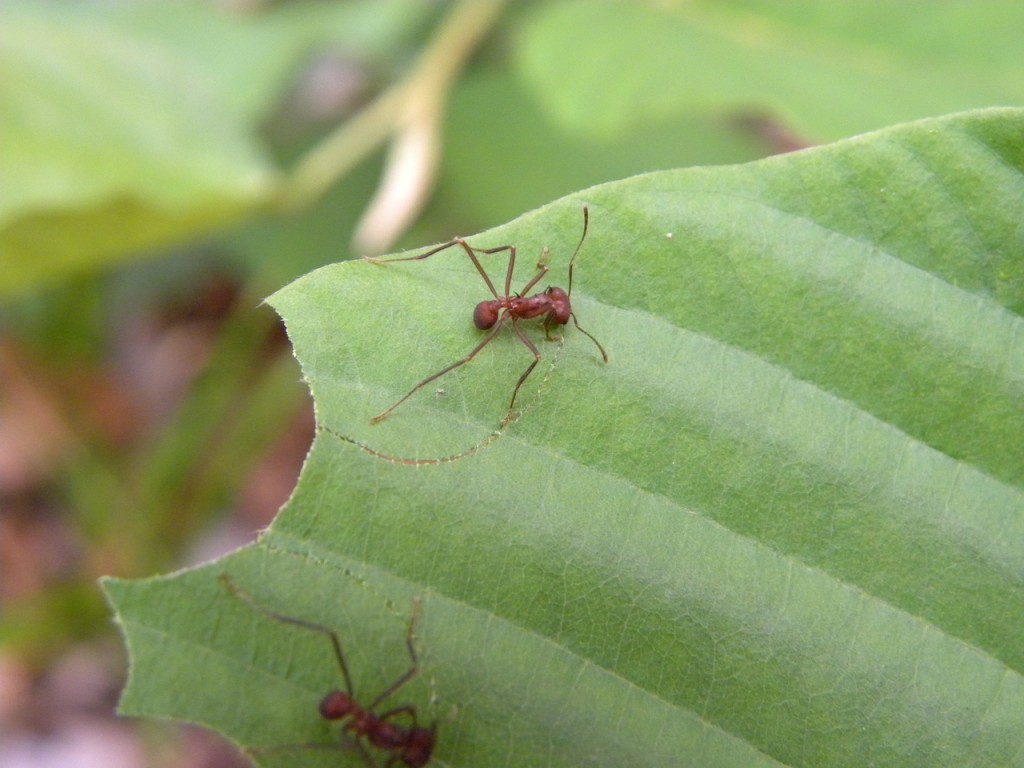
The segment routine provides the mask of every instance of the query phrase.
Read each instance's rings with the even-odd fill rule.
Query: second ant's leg
[[[384,411],[370,419],[370,423],[378,423],[388,416],[421,388],[451,371],[469,362],[485,347],[495,338],[502,328],[503,320],[498,320],[493,329],[468,355],[416,384],[407,394]]]
[[[233,596],[274,621],[295,626],[321,634],[327,637],[331,644],[337,662],[343,677],[347,693],[353,697],[353,687],[338,635],[328,627],[281,614],[268,608],[260,603],[251,595],[236,584],[226,573],[221,573],[219,579],[227,591]]]
[[[418,673],[419,667],[414,645],[414,627],[419,614],[421,598],[417,597],[413,601],[413,606],[409,622],[406,640],[407,649],[410,657],[411,667],[385,690],[366,708],[372,712],[376,707],[406,684]],[[412,706],[404,706],[392,710],[380,716],[382,719],[409,710],[415,727],[417,721],[415,710]]]

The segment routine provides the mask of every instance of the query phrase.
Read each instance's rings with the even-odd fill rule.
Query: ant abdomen
[[[475,326],[479,329],[484,330],[492,328],[496,323],[498,319],[501,307],[500,303],[492,300],[479,302],[474,311],[473,318]]]

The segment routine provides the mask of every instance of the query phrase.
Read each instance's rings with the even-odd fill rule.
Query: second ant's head
[[[357,710],[358,706],[349,694],[342,691],[335,690],[330,692],[324,696],[319,706],[319,710],[322,717],[327,720],[339,720],[351,714]]]
[[[474,323],[478,329],[484,330],[492,328],[498,320],[501,307],[499,302],[492,300],[480,302],[476,307],[473,315]]]

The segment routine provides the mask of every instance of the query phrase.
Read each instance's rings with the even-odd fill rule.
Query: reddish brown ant
[[[365,707],[355,697],[350,675],[337,633],[328,627],[278,613],[261,604],[252,596],[237,586],[227,574],[221,574],[219,579],[231,595],[273,620],[316,632],[328,638],[344,682],[344,690],[332,690],[325,695],[319,705],[320,716],[329,721],[347,720],[343,726],[343,731],[351,735],[365,762],[370,766],[377,765],[359,739],[364,739],[375,748],[390,753],[385,766],[389,768],[400,763],[410,768],[422,768],[430,762],[436,739],[436,721],[427,728],[419,725],[415,707],[410,705],[400,706],[379,714],[373,710],[410,681],[418,672],[419,667],[414,645],[414,626],[418,616],[420,603],[418,597],[414,601],[407,632],[406,643],[412,666]],[[259,752],[311,748],[343,748],[343,744],[297,744],[253,750]],[[401,716],[409,718],[409,725],[404,725],[394,721]]]
[[[588,231],[589,215],[588,208],[583,206],[583,232],[569,263],[568,272],[568,291],[552,286],[532,296],[525,295],[550,271],[546,263],[549,250],[545,248],[537,265],[538,271],[519,293],[511,295],[511,283],[515,268],[516,246],[508,245],[487,249],[474,249],[463,238],[457,238],[417,256],[386,259],[363,257],[370,261],[381,263],[389,262],[423,260],[455,246],[461,247],[467,254],[494,298],[478,303],[473,314],[474,323],[479,330],[493,329],[468,355],[416,384],[408,393],[384,411],[370,419],[371,424],[382,421],[421,388],[453,370],[471,361],[483,349],[494,340],[507,321],[519,339],[533,355],[534,359],[520,377],[514,388],[508,412],[501,422],[503,426],[511,420],[517,395],[521,387],[542,358],[538,348],[524,333],[518,324],[518,320],[543,317],[543,326],[547,340],[551,340],[550,332],[553,325],[566,325],[571,318],[575,327],[594,342],[606,364],[609,358],[598,340],[579,325],[570,303],[574,264]],[[477,254],[486,255],[508,251],[509,255],[503,295],[497,293],[492,282],[478,260]]]

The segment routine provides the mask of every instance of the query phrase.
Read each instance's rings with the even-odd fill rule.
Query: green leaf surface
[[[579,321],[610,353],[606,366],[589,340],[571,326],[551,343],[533,323],[522,324],[545,358],[524,387],[513,423],[493,438],[517,377],[532,357],[512,333],[505,332],[470,364],[430,385],[376,427],[368,419],[480,340],[468,312],[487,292],[466,258],[455,249],[421,262],[339,264],[306,275],[271,298],[289,330],[322,424],[295,493],[260,543],[208,566],[165,578],[106,583],[134,661],[121,709],[128,714],[185,718],[217,728],[248,748],[340,741],[315,712],[320,696],[341,682],[324,637],[274,621],[226,592],[216,578],[224,572],[266,608],[333,627],[342,637],[358,697],[366,704],[409,666],[403,643],[414,595],[423,599],[416,637],[421,673],[388,703],[416,705],[422,722],[438,721],[437,765],[1024,766],[1024,445],[1022,306],[1024,235],[1024,110],[989,110],[910,124],[821,148],[742,166],[654,173],[585,190],[469,240],[476,247],[517,244],[516,289],[525,283],[543,247],[550,247],[551,282],[562,287],[586,203],[592,224],[575,268],[573,302]],[[354,751],[288,749],[254,754],[263,765],[360,765]],[[439,457],[482,443],[461,461],[415,466],[379,457]],[[482,256],[500,287],[505,256]]]
[[[899,122],[971,108],[1024,103],[1024,53],[1018,37],[1024,25],[1024,5],[998,0],[977,2],[893,3],[882,0],[842,0],[834,2],[739,0],[652,5],[632,3],[577,2],[540,5],[525,23],[518,50],[520,75],[554,119],[577,135],[607,137],[672,115],[765,112],[782,120],[786,127],[811,142],[832,140]]]

